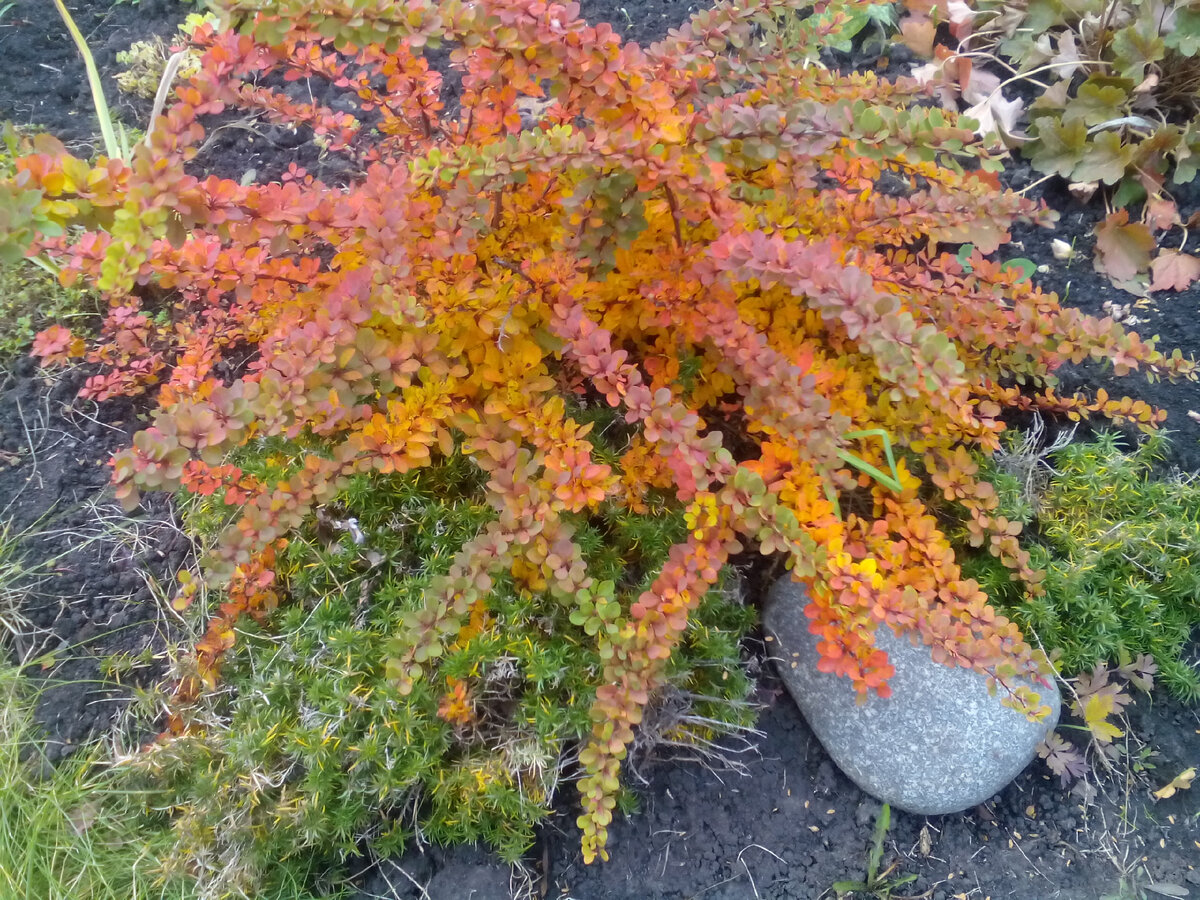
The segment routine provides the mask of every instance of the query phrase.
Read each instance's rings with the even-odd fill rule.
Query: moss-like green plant
[[[989,476],[996,486],[1006,517],[1025,523],[1032,566],[1046,570],[1045,595],[1028,600],[995,561],[978,557],[963,566],[1023,629],[1036,633],[1048,651],[1060,653],[1058,664],[1066,676],[1090,670],[1099,662],[1116,663],[1147,652],[1153,656],[1163,682],[1173,693],[1188,701],[1200,700],[1200,675],[1180,655],[1200,617],[1200,484],[1194,479],[1161,473],[1165,439],[1160,433],[1151,434],[1134,451],[1123,450],[1119,436],[1109,433],[1085,443],[1071,444],[1049,455],[1054,472],[1045,485],[1031,494],[1027,478],[993,466]]]
[[[172,55],[170,47],[162,38],[154,37],[150,40],[134,42],[126,51],[116,53],[116,62],[124,68],[115,79],[121,91],[146,99],[154,98],[159,90]],[[176,37],[177,41],[184,42],[189,39],[192,32],[203,23],[216,21],[216,17],[210,13],[203,14],[191,13],[179,27]],[[191,77],[198,70],[199,56],[195,51],[185,50],[172,77],[181,81]]]
[[[259,625],[246,625],[222,661],[221,688],[184,711],[193,730],[148,754],[143,763],[172,783],[178,843],[171,857],[204,879],[251,891],[279,860],[307,856],[330,864],[365,851],[393,855],[414,839],[442,844],[484,841],[510,860],[526,852],[561,780],[573,773],[573,749],[590,731],[595,679],[603,667],[595,635],[611,623],[614,599],[651,583],[671,547],[686,531],[683,514],[650,496],[646,515],[632,515],[613,505],[574,522],[575,536],[598,582],[572,605],[548,603],[537,574],[502,579],[473,608],[469,625],[430,662],[431,673],[406,695],[389,675],[387,661],[406,618],[420,609],[433,577],[448,570],[457,551],[497,516],[484,502],[485,473],[458,453],[443,463],[407,474],[360,475],[353,478],[335,506],[326,506],[280,555],[289,600]],[[749,680],[739,664],[739,642],[753,620],[751,612],[717,589],[704,600],[671,667],[663,700],[673,705],[646,745],[694,746],[702,757],[719,735],[750,726]],[[268,481],[283,476],[302,455],[295,444],[275,439],[236,460],[246,476]],[[188,525],[201,534],[221,526],[224,510],[218,494],[192,509]]]

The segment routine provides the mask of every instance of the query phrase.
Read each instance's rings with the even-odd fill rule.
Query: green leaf
[[[122,159],[122,146],[115,135],[113,119],[105,97],[99,71],[85,39],[71,16],[62,0],[54,0],[59,13],[78,49],[84,63],[86,73],[91,90],[94,108],[101,130],[107,155],[113,159]]]
[[[1180,139],[1178,147],[1175,151],[1176,167],[1171,180],[1178,184],[1186,184],[1191,182],[1200,168],[1200,129],[1195,120],[1187,124]]]
[[[1075,97],[1070,100],[1063,114],[1064,121],[1071,121],[1079,117],[1088,127],[1123,117],[1127,113],[1127,104],[1135,84],[1129,79],[1093,74],[1080,86]]]
[[[1132,149],[1123,143],[1120,133],[1113,131],[1100,132],[1087,146],[1086,154],[1074,168],[1071,173],[1073,180],[1082,182],[1095,181],[1102,181],[1107,184],[1116,184],[1124,175],[1133,155]]]
[[[1036,141],[1030,145],[1034,148],[1030,157],[1033,167],[1045,174],[1057,174],[1068,178],[1087,152],[1087,127],[1080,118],[1065,123],[1056,117],[1044,116],[1036,120]]]
[[[1200,10],[1182,9],[1176,7],[1174,27],[1162,37],[1166,47],[1178,51],[1181,55],[1189,57],[1195,56],[1200,49]]]
[[[1120,74],[1139,83],[1145,78],[1147,66],[1162,60],[1165,55],[1165,43],[1158,33],[1158,13],[1153,13],[1148,5],[1142,8],[1143,15],[1131,25],[1117,31],[1110,44]]]
[[[1113,196],[1112,204],[1116,208],[1128,207],[1141,202],[1146,199],[1146,191],[1139,178],[1127,176],[1122,180]]]
[[[884,803],[876,819],[873,836],[872,846],[869,854],[867,880],[873,884],[876,880],[876,876],[882,857],[884,842],[890,826],[890,807],[889,803]]]
[[[1015,258],[1005,262],[1002,266],[1003,270],[1012,269],[1017,269],[1021,271],[1022,275],[1018,282],[1022,282],[1030,280],[1037,270],[1037,266],[1033,261],[1026,258]]]

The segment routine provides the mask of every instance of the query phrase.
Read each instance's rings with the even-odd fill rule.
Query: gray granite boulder
[[[1057,687],[1029,684],[1053,710],[1048,721],[1035,723],[988,694],[985,677],[971,670],[934,663],[927,646],[915,646],[882,625],[875,644],[887,653],[896,674],[888,681],[893,694],[887,699],[873,695],[860,707],[849,679],[818,671],[817,637],[809,633],[804,608],[809,601],[804,587],[784,577],[770,589],[763,620],[769,638],[768,649],[785,684],[818,739],[841,770],[868,794],[908,812],[928,815],[958,812],[986,801],[1016,777],[1035,756],[1035,747],[1058,722],[1061,700]]]

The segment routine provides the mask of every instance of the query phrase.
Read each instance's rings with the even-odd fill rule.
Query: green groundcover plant
[[[635,516],[612,504],[577,522],[576,538],[597,583],[567,603],[545,604],[528,584],[509,578],[497,582],[487,603],[477,602],[454,642],[442,648],[429,676],[406,695],[387,670],[398,632],[461,547],[495,519],[483,489],[487,476],[464,456],[456,453],[441,464],[406,474],[356,475],[339,498],[289,541],[278,562],[289,586],[290,602],[255,627],[248,621],[222,663],[222,689],[182,708],[185,735],[144,753],[136,765],[168,787],[178,841],[169,857],[176,872],[198,876],[202,883],[253,892],[280,859],[303,855],[335,865],[348,856],[397,854],[414,842],[444,844],[484,841],[512,861],[526,852],[566,770],[574,767],[568,753],[590,730],[591,683],[604,666],[594,637],[611,619],[615,593],[646,588],[686,528],[682,512],[663,496],[649,496],[650,511]],[[647,749],[660,744],[703,754],[718,738],[752,724],[748,681],[738,647],[754,615],[727,589],[716,588],[703,599],[650,707],[657,731],[640,736]],[[282,478],[303,456],[294,442],[275,441],[240,460],[245,478]],[[189,527],[197,534],[215,534],[232,512],[216,497],[187,503]],[[609,433],[622,431],[607,413]],[[601,457],[613,451],[600,442]]]
[[[1144,653],[1153,656],[1162,683],[1187,702],[1200,701],[1200,674],[1180,655],[1200,619],[1200,480],[1163,471],[1164,435],[1154,432],[1130,450],[1116,433],[1106,433],[1086,442],[1072,443],[1051,453],[1041,464],[1054,468],[1044,479],[1030,479],[1029,466],[1039,464],[1026,455],[1017,467],[989,464],[990,475],[1002,499],[1002,507],[1013,521],[1023,523],[1032,564],[1045,572],[1044,594],[1028,599],[992,561],[980,558],[965,566],[1012,617],[1056,652],[1058,665],[1066,676],[1090,671],[1098,664],[1122,665]]]

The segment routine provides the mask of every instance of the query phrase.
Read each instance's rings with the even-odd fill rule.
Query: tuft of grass
[[[170,844],[170,834],[163,822],[156,822],[141,793],[127,788],[105,759],[101,744],[93,745],[54,768],[47,762],[32,714],[35,691],[16,666],[0,665],[0,896],[46,900],[183,900],[189,895],[184,884],[165,884],[155,871],[155,855]]]
[[[22,608],[25,592],[21,586],[28,574],[17,553],[16,540],[11,524],[6,521],[0,521],[0,654],[4,653],[9,643],[17,641],[20,636],[32,631],[32,625],[24,613]]]
[[[51,762],[34,713],[40,690],[27,673],[39,661],[11,663],[13,653],[33,629],[23,610],[26,589],[46,564],[32,569],[20,556],[18,541],[27,533],[16,533],[9,523],[0,522],[0,898],[39,900],[210,900],[190,872],[173,872],[165,864],[176,846],[167,795],[134,764],[143,752],[124,749],[120,740],[97,739],[56,765]],[[341,895],[335,889],[313,896],[300,883],[319,879],[293,864],[278,865],[270,884],[254,895],[257,900],[329,900]],[[110,676],[118,675],[122,665],[137,665],[146,654],[110,658]],[[149,691],[144,699],[161,711],[162,698]],[[142,708],[142,718],[155,714]]]
[[[853,895],[874,897],[878,900],[890,900],[892,892],[918,879],[918,875],[910,874],[893,878],[888,878],[900,863],[894,862],[880,873],[880,868],[883,858],[885,840],[889,829],[891,812],[889,804],[884,803],[877,817],[868,854],[865,880],[847,880],[835,882],[832,887],[839,898]]]

